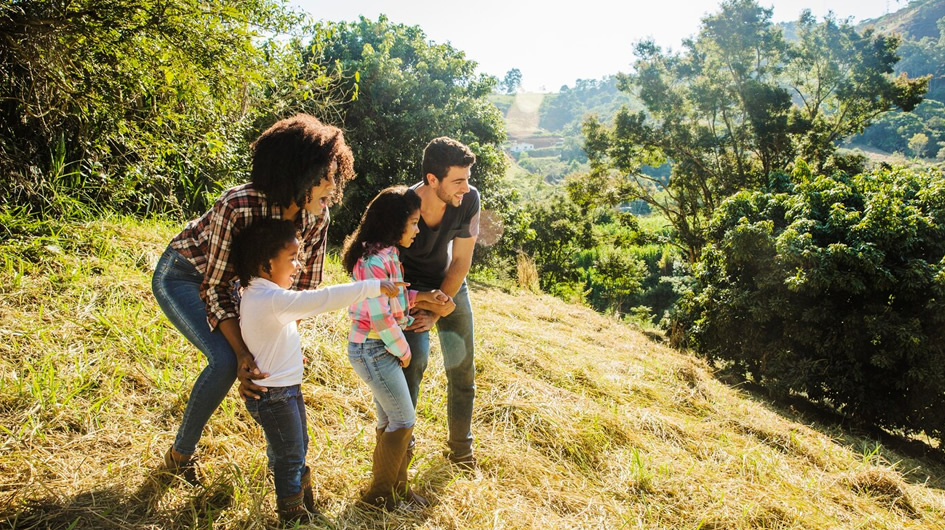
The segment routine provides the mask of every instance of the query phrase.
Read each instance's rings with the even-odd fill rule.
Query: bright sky
[[[628,70],[633,60],[633,44],[649,37],[665,48],[679,49],[682,39],[695,34],[704,15],[718,11],[719,2],[711,0],[579,0],[573,2],[521,0],[468,0],[464,1],[400,0],[288,0],[320,20],[353,21],[360,15],[376,20],[379,14],[386,14],[392,22],[420,26],[430,41],[448,43],[478,63],[480,72],[495,75],[501,80],[510,68],[519,68],[522,73],[523,90],[556,92],[563,85],[573,86],[576,79],[596,79]],[[809,9],[819,18],[831,10],[840,18],[852,18],[854,22],[878,17],[906,6],[909,0],[760,0],[761,6],[774,7],[773,20],[777,22],[795,20],[803,9]]]

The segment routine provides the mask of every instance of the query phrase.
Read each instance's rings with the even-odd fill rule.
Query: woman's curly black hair
[[[336,187],[332,199],[340,201],[346,183],[354,177],[353,156],[350,148],[346,145],[342,129],[324,124],[311,115],[299,114],[292,117],[278,121],[264,132],[251,144],[252,156],[251,180],[255,188],[263,192],[269,200],[284,207],[289,207],[293,202],[302,208],[309,201],[312,189],[326,179],[334,179]]]
[[[421,201],[417,192],[405,186],[394,186],[382,190],[369,204],[361,220],[359,227],[346,239],[342,254],[342,261],[346,270],[351,273],[360,258],[369,256],[384,248],[395,245],[400,241],[410,215],[420,209]]]
[[[297,230],[293,221],[270,218],[261,218],[246,227],[237,234],[234,239],[232,252],[234,265],[242,287],[248,286],[251,279],[260,276],[260,270],[271,273],[270,260],[276,258],[281,250],[293,242],[297,237]]]

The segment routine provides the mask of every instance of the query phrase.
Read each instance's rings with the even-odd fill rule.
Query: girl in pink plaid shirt
[[[407,483],[407,470],[412,456],[408,451],[416,416],[403,370],[409,364],[411,354],[402,330],[414,320],[407,312],[417,301],[449,305],[453,301],[439,290],[419,292],[402,288],[396,296],[379,296],[351,305],[348,311],[353,323],[349,336],[348,356],[355,373],[371,387],[377,412],[376,445],[373,455],[373,481],[361,499],[363,503],[388,510],[394,509],[403,501],[421,506],[427,506],[427,500],[412,492]],[[370,203],[357,230],[346,241],[343,256],[344,266],[356,281],[375,279],[403,282],[403,273],[397,246],[409,247],[419,232],[420,199],[416,192],[403,186],[384,189]]]

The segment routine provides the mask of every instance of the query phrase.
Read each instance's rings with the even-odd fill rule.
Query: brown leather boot
[[[314,504],[314,498],[311,480],[311,472],[310,467],[306,466],[301,478],[301,483],[303,495],[303,504],[308,511],[316,515],[320,515]]]
[[[277,498],[277,512],[279,516],[281,526],[286,527],[293,527],[297,523],[305,524],[313,522],[313,515],[306,508],[304,502],[304,490],[287,498]]]
[[[425,508],[430,505],[429,501],[424,497],[417,494],[410,488],[408,480],[408,470],[409,466],[412,461],[414,452],[412,447],[408,445],[406,452],[401,464],[398,474],[396,489],[397,494],[406,502],[421,508]]]
[[[167,472],[180,478],[192,485],[198,485],[199,483],[196,473],[196,459],[191,455],[184,455],[174,450],[172,445],[164,455],[164,467]]]
[[[360,499],[363,503],[390,511],[396,509],[398,501],[395,491],[400,470],[412,432],[412,427],[389,432],[382,432],[379,437],[375,448],[372,468],[373,474],[372,481],[367,491]]]

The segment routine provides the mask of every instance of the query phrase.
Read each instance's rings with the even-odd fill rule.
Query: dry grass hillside
[[[469,473],[451,469],[443,455],[445,435],[445,381],[435,350],[418,413],[418,457],[412,483],[435,504],[415,513],[363,511],[354,503],[369,477],[373,414],[369,392],[350,369],[345,358],[346,316],[339,311],[304,323],[308,364],[305,382],[317,500],[333,528],[705,528],[724,529],[773,528],[945,528],[945,470],[932,461],[911,459],[870,438],[796,419],[740,389],[721,384],[703,362],[669,348],[612,319],[550,297],[471,284],[477,319],[477,398],[474,425],[480,468]],[[159,457],[171,442],[190,387],[204,361],[159,312],[149,290],[149,268],[176,227],[123,219],[51,227],[6,217],[0,243],[0,528],[263,528],[275,524],[273,491],[265,475],[264,437],[233,392],[214,417],[200,445],[202,486],[189,486],[156,473]],[[332,263],[328,284],[343,280],[339,267]]]

